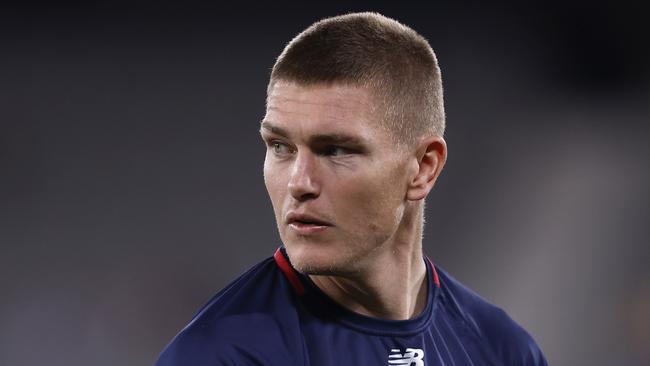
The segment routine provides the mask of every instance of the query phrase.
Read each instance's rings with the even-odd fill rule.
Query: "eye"
[[[278,155],[282,155],[291,153],[291,150],[289,146],[283,143],[276,141],[271,141],[270,146],[273,150],[274,153]]]
[[[325,150],[325,154],[329,156],[338,156],[350,154],[353,152],[349,149],[344,147],[338,146],[330,146]]]

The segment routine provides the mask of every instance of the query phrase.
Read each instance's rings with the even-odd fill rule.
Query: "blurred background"
[[[322,17],[360,10],[375,10],[405,23],[427,37],[439,57],[444,82],[448,129],[449,161],[428,201],[425,252],[441,267],[508,312],[534,336],[552,365],[650,365],[650,189],[650,48],[650,31],[644,11],[630,2],[540,2],[524,6],[490,6],[471,2],[382,5],[375,3],[312,5],[277,2],[263,7],[247,2],[221,7],[208,2],[146,2],[106,1],[89,4],[64,3],[48,4],[25,3],[0,10],[0,365],[150,365],[169,341],[213,294],[249,267],[272,254],[280,242],[262,178],[264,148],[258,135],[268,75],[277,55],[295,34]]]

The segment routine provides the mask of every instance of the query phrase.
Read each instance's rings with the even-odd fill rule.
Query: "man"
[[[217,294],[174,339],[160,357],[157,365],[541,365],[547,364],[533,339],[501,310],[489,304],[434,265],[422,254],[423,204],[441,172],[448,152],[443,136],[445,126],[441,79],[436,57],[425,39],[408,27],[375,13],[357,13],[326,19],[312,25],[289,43],[274,65],[267,92],[267,109],[260,131],[267,148],[263,176],[272,203],[283,246],[271,257],[255,266]]]

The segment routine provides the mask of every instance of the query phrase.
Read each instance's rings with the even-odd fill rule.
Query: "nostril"
[[[301,202],[313,199],[315,199],[317,196],[318,195],[312,192],[303,192],[302,194],[296,195],[294,196],[297,201],[301,201]]]

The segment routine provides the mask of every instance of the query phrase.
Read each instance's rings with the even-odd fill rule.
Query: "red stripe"
[[[288,280],[298,295],[302,295],[305,293],[305,289],[302,283],[293,269],[290,264],[284,256],[278,247],[274,255],[275,262],[285,275]]]
[[[431,260],[427,257],[426,258],[430,263],[432,270],[433,280],[435,284],[439,289],[440,287],[440,282],[435,266]]]

